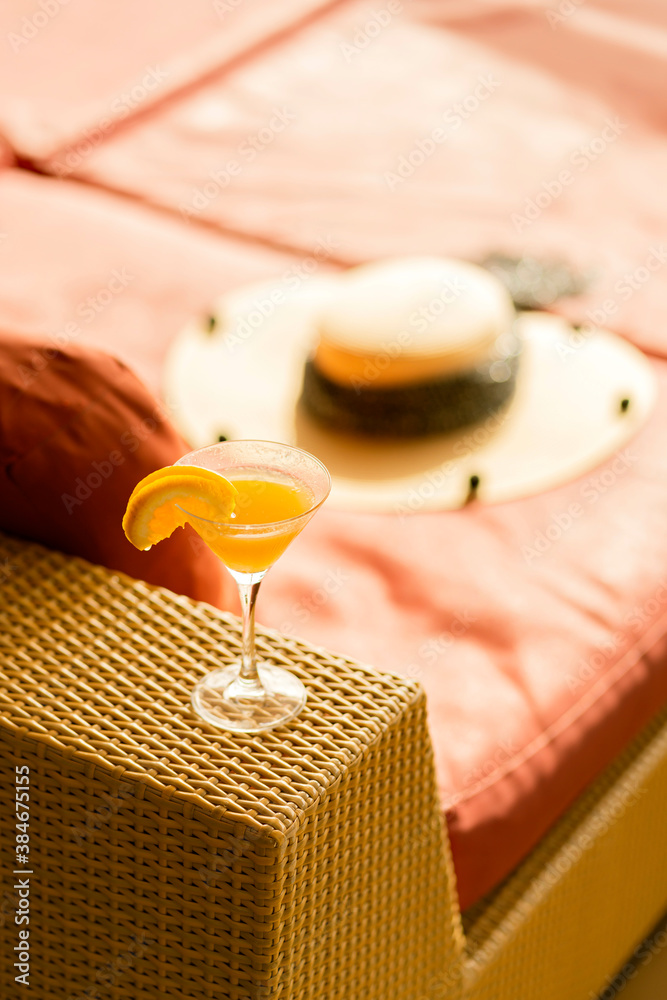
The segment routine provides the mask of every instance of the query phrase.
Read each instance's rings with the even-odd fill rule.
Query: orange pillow
[[[170,424],[165,409],[125,365],[103,352],[0,333],[0,529],[221,607],[233,604],[232,588],[218,560],[191,529],[177,529],[173,536],[146,552],[139,552],[125,539],[120,522],[133,486],[145,475],[176,460],[189,449]]]

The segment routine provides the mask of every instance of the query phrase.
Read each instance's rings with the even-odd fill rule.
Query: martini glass
[[[306,689],[297,677],[282,667],[256,661],[254,611],[260,583],[267,571],[304,527],[329,494],[331,483],[327,470],[315,457],[300,449],[274,442],[241,440],[217,444],[191,452],[178,460],[175,465],[196,466],[221,474],[239,490],[230,520],[216,522],[192,514],[183,507],[192,526],[221,560],[236,582],[242,606],[242,652],[238,662],[211,672],[196,685],[191,699],[195,712],[212,725],[232,731],[254,733],[273,728],[290,720],[300,712],[306,702]]]

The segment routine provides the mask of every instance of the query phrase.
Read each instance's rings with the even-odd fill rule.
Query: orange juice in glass
[[[220,558],[228,569],[243,573],[251,573],[265,570],[272,565],[303,527],[299,519],[309,511],[313,503],[313,495],[305,484],[273,472],[268,472],[273,478],[252,478],[268,474],[267,470],[250,469],[245,472],[238,470],[228,478],[237,491],[234,510],[230,517],[230,524],[257,529],[259,525],[272,524],[278,526],[274,532],[250,533],[207,532],[207,541],[210,547]]]
[[[273,728],[296,716],[306,702],[306,691],[301,681],[287,670],[274,664],[256,662],[254,635],[254,609],[259,586],[266,572],[303,528],[328,496],[331,483],[327,470],[315,457],[300,449],[274,442],[256,441],[230,441],[193,451],[179,459],[175,466],[198,467],[223,476],[237,490],[233,510],[225,520],[210,520],[187,510],[187,500],[178,502],[189,522],[221,560],[237,583],[243,612],[242,652],[238,663],[212,671],[196,685],[192,698],[193,709],[211,724],[229,730],[252,733]]]

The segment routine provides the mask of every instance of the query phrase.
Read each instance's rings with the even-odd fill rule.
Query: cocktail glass
[[[192,705],[198,715],[214,726],[239,732],[255,733],[273,728],[290,720],[300,712],[306,702],[306,688],[294,674],[277,665],[256,661],[254,611],[260,583],[267,571],[304,527],[329,494],[331,483],[328,471],[315,457],[300,449],[274,442],[241,440],[220,443],[191,452],[178,460],[176,465],[197,466],[221,474],[239,490],[234,511],[229,521],[214,522],[187,512],[190,523],[221,560],[236,582],[242,606],[242,649],[240,661],[212,671],[197,684],[192,694]]]

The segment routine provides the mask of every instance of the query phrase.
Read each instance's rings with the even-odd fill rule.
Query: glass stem
[[[258,692],[263,689],[257,668],[255,650],[255,604],[261,581],[247,583],[236,580],[242,608],[242,643],[241,666],[239,678],[248,688],[252,687]]]

